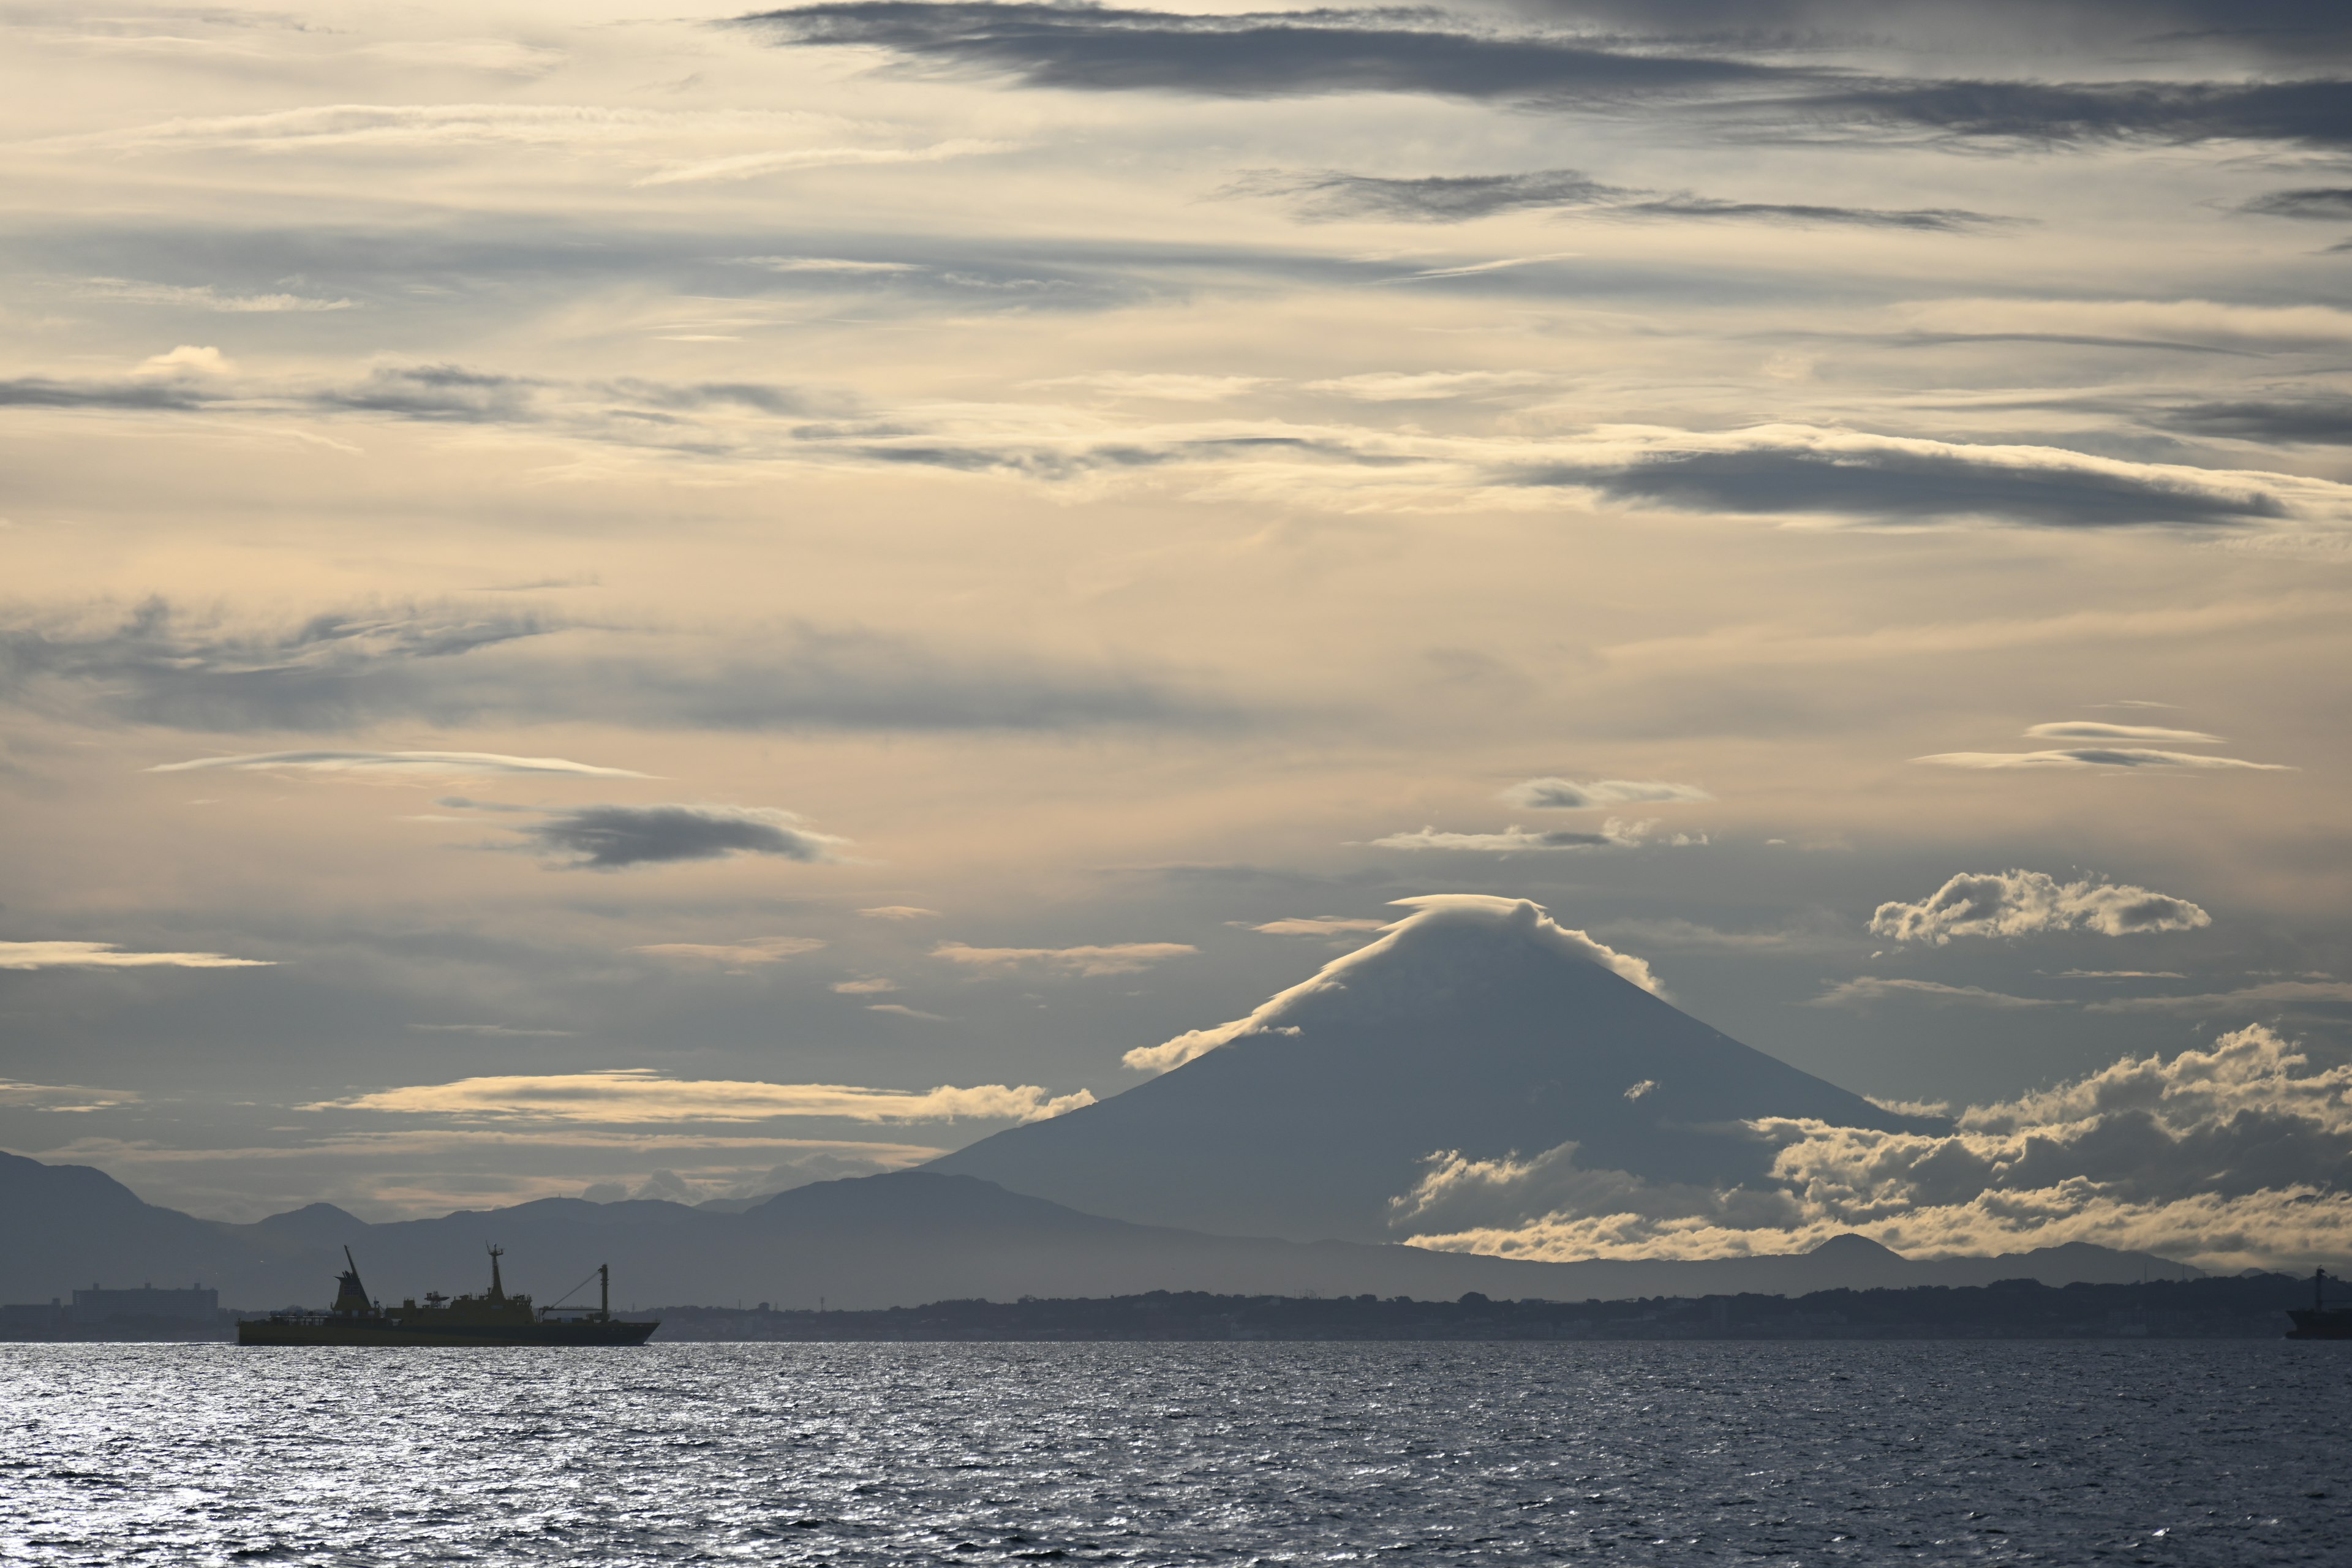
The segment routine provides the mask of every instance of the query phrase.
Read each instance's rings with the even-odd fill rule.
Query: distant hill
[[[250,1309],[326,1301],[348,1244],[373,1294],[381,1300],[480,1289],[487,1281],[486,1241],[505,1246],[507,1282],[547,1302],[606,1261],[613,1266],[616,1304],[673,1302],[880,1308],[968,1298],[1108,1297],[1163,1289],[1243,1295],[1381,1295],[1450,1300],[1473,1290],[1496,1298],[1601,1299],[1988,1282],[2005,1278],[2122,1282],[2179,1266],[2088,1247],[1995,1258],[1914,1263],[1860,1237],[1843,1237],[1810,1254],[1716,1261],[1534,1263],[1389,1246],[1226,1237],[1107,1219],[973,1179],[918,1171],[823,1183],[781,1194],[742,1214],[714,1213],[656,1200],[603,1204],[563,1198],[417,1220],[371,1225],[329,1205],[314,1205],[247,1226],[208,1222],[145,1204],[99,1171],[0,1155],[0,1301],[45,1301],[83,1284],[205,1283],[218,1288],[224,1303]]]
[[[1203,1054],[1098,1104],[996,1133],[928,1165],[1126,1219],[1237,1235],[1391,1241],[1390,1200],[1413,1187],[1427,1155],[1450,1149],[1476,1159],[1536,1154],[1573,1141],[1580,1167],[1625,1171],[1656,1182],[1725,1184],[1762,1177],[1773,1152],[1735,1124],[1760,1117],[1813,1118],[1846,1127],[1927,1131],[1941,1123],[1901,1116],[1744,1045],[1685,1015],[1643,985],[1640,967],[1553,923],[1531,902],[1462,896],[1440,900],[1238,1023],[1195,1038]]]

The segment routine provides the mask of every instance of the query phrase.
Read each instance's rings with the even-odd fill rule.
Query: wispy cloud
[[[1838,226],[1952,233],[1999,226],[2011,221],[1956,208],[1894,209],[1737,199],[1612,185],[1572,169],[1550,169],[1513,174],[1393,177],[1328,171],[1299,174],[1265,173],[1244,177],[1230,193],[1294,198],[1300,216],[1311,219],[1373,218],[1422,223],[1459,223],[1520,210],[1622,220],[1681,219]]]
[[[1380,930],[1392,922],[1381,919],[1337,916],[1314,916],[1280,919],[1247,926],[1248,930],[1265,934],[1322,936],[1338,936]]]
[[[1139,942],[1055,948],[977,947],[949,942],[934,948],[931,955],[965,967],[980,969],[1039,968],[1083,976],[1106,976],[1138,973],[1175,958],[1196,955],[1200,949],[1189,944],[1168,942]]]
[[[1036,1086],[986,1085],[907,1091],[829,1084],[783,1084],[757,1081],[677,1079],[643,1068],[561,1075],[478,1077],[446,1083],[389,1089],[304,1107],[315,1110],[355,1110],[474,1119],[484,1118],[617,1123],[761,1121],[782,1117],[811,1117],[890,1123],[976,1120],[1035,1121],[1094,1102],[1086,1089],[1055,1098]]]
[[[2011,1010],[2061,1005],[2057,1002],[2003,994],[1975,985],[1958,985],[1916,979],[1862,976],[1832,984],[1824,993],[1803,1005],[1815,1007],[1862,1006],[1890,1000],[1914,1000],[1938,1006],[1960,1006]]]
[[[2236,1015],[2240,1016],[2302,1004],[2352,1005],[2352,983],[2329,980],[2275,980],[2220,993],[2164,996],[2118,997],[2087,1005],[2087,1012],[2126,1014],[2177,1012],[2203,1015]]]
[[[218,969],[271,966],[276,961],[252,960],[199,952],[124,952],[112,943],[75,941],[34,941],[30,942],[0,942],[0,970],[35,970],[57,968],[142,968],[156,967]]]
[[[860,916],[897,922],[917,920],[940,918],[940,911],[922,907],[907,905],[885,905],[861,909],[856,911]]]
[[[751,939],[728,943],[661,943],[638,945],[629,950],[665,959],[726,964],[769,964],[824,948],[828,944],[822,939],[795,936]]]
[[[735,182],[811,168],[937,162],[1012,150],[1015,143],[958,138],[921,147],[822,146],[736,153],[677,163],[632,182],[637,187]]]
[[[2294,771],[2289,766],[2221,756],[2139,748],[2095,748],[2085,747],[2023,752],[1962,752],[1933,754],[1910,759],[1916,763],[1972,770],[2084,771],[2144,770],[2213,770]]]
[[[227,293],[211,285],[174,285],[113,278],[96,277],[84,279],[75,291],[82,297],[131,303],[190,308],[215,312],[236,314],[340,311],[357,308],[357,302],[346,298],[332,299],[280,292],[256,294]]]
[[[1639,804],[1711,802],[1715,797],[1696,785],[1674,782],[1606,779],[1580,783],[1553,775],[1523,780],[1500,792],[1499,799],[1524,809],[1581,810]]]
[[[291,771],[365,776],[390,775],[433,777],[479,775],[569,775],[607,778],[647,779],[656,775],[558,758],[457,752],[308,751],[254,753],[203,758],[150,767],[148,773],[175,773],[213,770],[257,771]]]
[[[2195,731],[2076,721],[2034,724],[2023,732],[2026,738],[2046,740],[2103,741],[2167,744],[2220,744],[2226,738]]]
[[[1529,831],[1515,824],[1499,832],[1468,833],[1443,830],[1427,826],[1419,830],[1395,833],[1370,841],[1373,847],[1402,850],[1439,850],[1505,853],[1529,851],[1569,851],[1633,847],[1644,842],[1651,823],[1625,822],[1612,816],[1597,831],[1558,829]]]

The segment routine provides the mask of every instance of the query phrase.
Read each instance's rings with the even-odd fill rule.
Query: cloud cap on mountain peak
[[[1129,1050],[1121,1060],[1138,1071],[1163,1072],[1243,1037],[1280,1032],[1287,1016],[1310,997],[1342,991],[1368,989],[1364,983],[1381,974],[1383,990],[1436,988],[1444,983],[1423,973],[1418,957],[1435,949],[1433,939],[1458,933],[1480,934],[1498,944],[1532,947],[1600,967],[1654,995],[1664,996],[1664,988],[1643,959],[1613,950],[1583,931],[1559,926],[1542,908],[1529,900],[1479,894],[1425,894],[1390,901],[1413,911],[1388,926],[1378,939],[1326,964],[1314,977],[1279,993],[1245,1016],[1213,1028],[1186,1032],[1158,1046]]]

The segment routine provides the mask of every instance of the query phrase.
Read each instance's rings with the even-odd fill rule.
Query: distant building
[[[53,1299],[46,1304],[0,1304],[0,1339],[53,1336],[68,1323],[67,1310],[58,1300]]]
[[[108,1289],[96,1285],[87,1289],[75,1289],[68,1317],[76,1326],[90,1326],[131,1320],[213,1322],[218,1319],[218,1290],[195,1284],[184,1289],[155,1289],[151,1284],[136,1289]]]

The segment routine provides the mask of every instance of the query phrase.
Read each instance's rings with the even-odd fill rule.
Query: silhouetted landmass
[[[474,1289],[486,1280],[485,1241],[508,1247],[509,1279],[549,1301],[610,1263],[616,1306],[635,1307],[657,1291],[674,1299],[882,1308],[962,1299],[1108,1299],[1161,1289],[1234,1296],[1453,1299],[1468,1290],[1503,1299],[1630,1299],[1984,1284],[2006,1278],[2118,1282],[2185,1270],[2163,1259],[2078,1243],[1993,1258],[1909,1259],[1860,1236],[1835,1237],[1808,1253],[1697,1260],[1622,1259],[1543,1262],[1385,1245],[1217,1236],[1106,1218],[969,1177],[915,1171],[808,1184],[733,1215],[650,1200],[543,1199],[510,1207],[374,1225],[320,1203],[243,1226],[207,1221],[147,1204],[100,1172],[0,1154],[0,1300],[43,1302],[95,1282],[200,1279],[238,1309],[326,1305],[350,1245],[383,1300]]]
[[[667,1306],[658,1340],[722,1342],[1491,1341],[1554,1340],[2045,1339],[2057,1338],[2274,1339],[2285,1334],[2287,1308],[2309,1305],[2310,1281],[2279,1274],[2226,1279],[2051,1287],[2025,1279],[1979,1287],[1823,1290],[1795,1298],[1753,1295],[1589,1301],[1491,1300],[1473,1291],[1452,1302],[1377,1298],[1248,1297],[1161,1291],[1108,1299],[942,1301],[921,1307],[824,1311]]]

